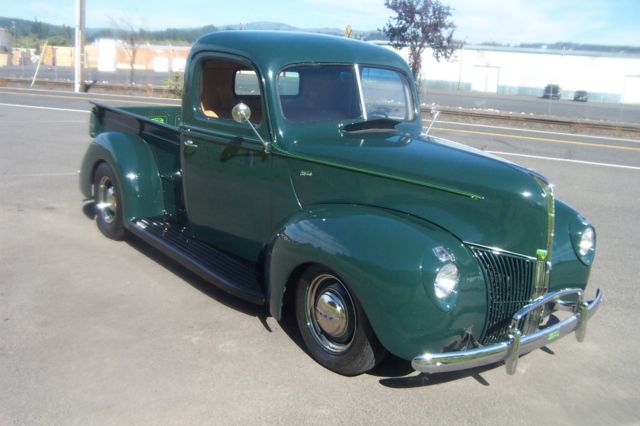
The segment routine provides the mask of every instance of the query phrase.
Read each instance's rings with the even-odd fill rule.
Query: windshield
[[[283,113],[286,119],[294,123],[301,123],[388,118],[401,121],[414,119],[414,109],[410,86],[407,80],[400,72],[384,68],[348,65],[300,65],[287,68],[278,75],[278,91]]]

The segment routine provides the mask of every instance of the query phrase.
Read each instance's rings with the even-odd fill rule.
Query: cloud
[[[75,8],[70,3],[69,7],[62,7],[48,3],[36,2],[28,5],[29,12],[32,13],[32,17],[26,19],[32,19],[36,18],[42,22],[57,24],[69,24],[69,16],[75,17]]]
[[[348,24],[355,29],[362,30],[372,30],[383,27],[392,12],[384,6],[384,0],[301,0],[305,3],[313,8],[313,20],[317,23],[312,27],[336,27],[341,28]],[[294,23],[291,25],[298,25]]]

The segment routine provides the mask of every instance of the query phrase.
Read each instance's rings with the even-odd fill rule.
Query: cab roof
[[[191,52],[192,56],[203,51],[215,51],[238,55],[249,59],[257,66],[265,71],[270,70],[274,72],[289,64],[304,63],[352,63],[386,66],[402,69],[410,77],[410,72],[406,62],[393,50],[370,43],[336,36],[296,32],[258,31],[220,31],[203,36],[195,42]]]

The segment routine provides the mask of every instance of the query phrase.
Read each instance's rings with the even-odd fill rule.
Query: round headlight
[[[579,244],[579,254],[583,257],[587,256],[594,248],[595,244],[595,233],[593,227],[587,227],[582,233]]]
[[[459,271],[457,266],[452,263],[447,263],[438,272],[434,282],[435,295],[440,299],[450,296],[455,290],[459,281]]]

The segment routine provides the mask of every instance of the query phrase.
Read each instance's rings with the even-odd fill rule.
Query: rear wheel
[[[123,240],[125,237],[125,229],[123,223],[122,206],[118,182],[114,172],[107,163],[101,163],[97,168],[94,175],[94,199],[96,211],[96,223],[101,232],[107,237],[114,240]]]
[[[306,270],[297,283],[295,299],[297,323],[304,341],[312,357],[323,366],[338,373],[350,376],[363,373],[375,367],[386,356],[386,351],[378,341],[358,301],[336,274],[319,266],[313,266]]]

